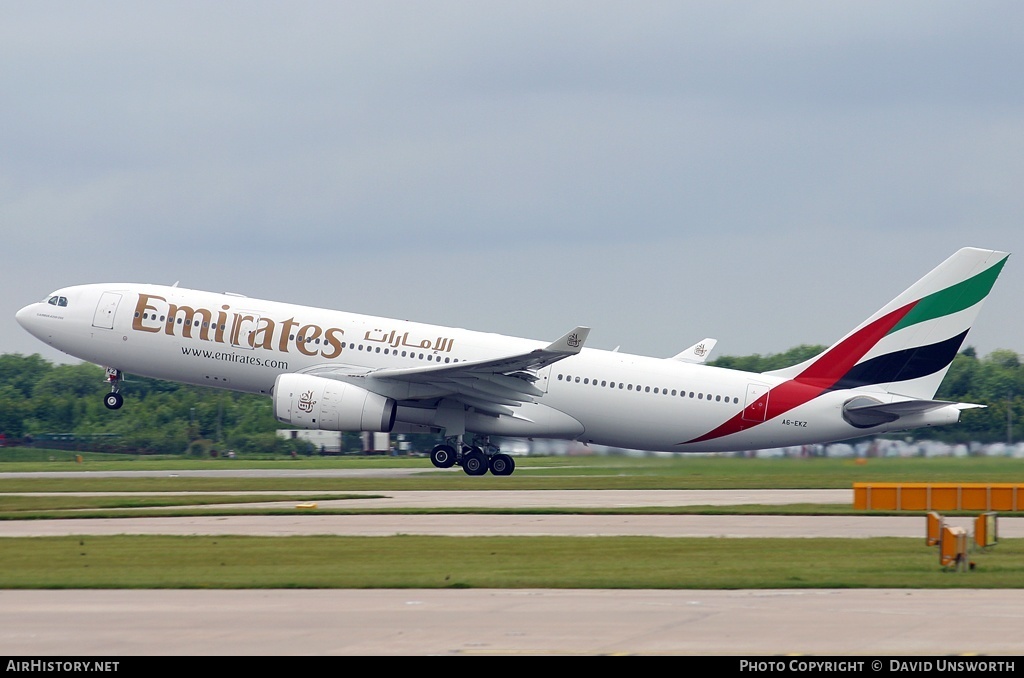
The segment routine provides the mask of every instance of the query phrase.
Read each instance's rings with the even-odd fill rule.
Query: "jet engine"
[[[390,432],[394,425],[397,408],[394,400],[344,382],[305,374],[282,374],[277,377],[273,391],[274,413],[276,418],[283,423],[305,428],[338,431]]]

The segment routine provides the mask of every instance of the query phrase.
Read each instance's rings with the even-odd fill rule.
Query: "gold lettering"
[[[324,328],[315,324],[300,325],[293,316],[283,321],[276,321],[268,317],[232,311],[230,304],[222,304],[218,312],[182,304],[169,303],[165,297],[139,292],[132,324],[133,330],[154,333],[162,331],[169,336],[179,335],[185,338],[193,338],[194,327],[200,339],[220,343],[229,342],[237,347],[243,345],[288,353],[291,341],[304,356],[336,359],[343,351],[345,330],[339,327]],[[393,345],[405,344],[408,334],[399,338],[394,330],[389,333],[376,330],[379,335],[366,340]],[[440,346],[434,346],[438,350],[451,350],[451,340],[439,338]],[[166,305],[166,317],[158,315]],[[183,326],[175,330],[176,324]]]
[[[267,350],[273,350],[273,336],[275,325],[274,321],[268,318],[261,317],[258,324],[260,325],[257,329],[252,332],[250,344],[254,347],[258,345]],[[262,339],[258,340],[256,335],[262,335]]]
[[[230,332],[230,343],[233,345],[238,345],[240,341],[238,341],[241,323],[241,316],[237,313],[233,313],[232,326]]]
[[[244,315],[238,313],[234,313],[230,333],[230,337],[232,345],[241,346],[242,336],[241,338],[242,331],[246,323],[251,321],[254,322],[258,320],[258,316]],[[245,339],[246,343],[253,348],[254,330],[246,331]]]
[[[198,319],[205,320],[208,326],[212,314],[208,309],[195,309],[189,306],[179,306],[175,304],[170,304],[168,311],[168,322],[166,329],[166,334],[173,334],[173,322],[177,322],[177,317],[179,312],[184,314],[182,322],[183,327],[182,332],[182,336],[191,339],[194,323]],[[200,337],[205,340],[208,340],[208,327],[200,329]],[[202,321],[199,326],[202,327]]]
[[[162,297],[140,293],[136,307],[132,325],[133,330],[149,332],[159,332],[159,327],[147,327],[143,325],[143,317],[146,313],[151,312],[155,313],[158,309],[154,306],[150,305],[150,300],[154,300],[167,301]]]
[[[210,341],[210,327],[212,315],[211,311],[207,309],[197,309],[194,312],[200,322],[199,326],[200,330],[200,338],[205,341]]]
[[[294,321],[294,317],[292,317],[283,322],[282,325],[281,334],[279,344],[279,349],[281,352],[288,353],[288,348],[289,339],[292,329],[298,326],[298,323]]]
[[[174,335],[174,325],[179,318],[176,317],[179,310],[178,306],[174,304],[169,304],[168,310],[167,323],[165,330],[166,335]],[[188,319],[188,313],[191,309],[187,307],[181,307],[185,312],[185,318],[180,320],[183,322]],[[189,337],[190,335],[190,329],[189,331]]]
[[[321,352],[321,356],[326,359],[331,359],[337,357],[342,352],[341,339],[336,335],[344,335],[344,330],[337,328],[329,328],[325,334],[325,343],[333,349],[329,352],[325,350]]]
[[[313,342],[321,336],[322,330],[318,325],[306,325],[299,330],[299,337],[303,341],[296,341],[297,348],[302,353],[308,356],[316,356],[319,350],[312,348]]]
[[[218,313],[217,324],[215,330],[215,341],[219,343],[224,343],[224,332],[227,322],[227,314],[224,312],[230,310],[230,306],[225,304],[221,307],[222,311]]]

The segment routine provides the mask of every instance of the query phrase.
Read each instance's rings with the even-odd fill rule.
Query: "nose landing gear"
[[[120,408],[123,404],[123,397],[119,392],[120,383],[122,380],[122,373],[117,368],[106,368],[106,382],[110,384],[111,391],[104,397],[104,404],[107,409],[116,410]]]

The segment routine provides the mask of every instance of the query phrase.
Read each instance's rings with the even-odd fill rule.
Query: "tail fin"
[[[821,354],[799,365],[767,373],[829,390],[874,386],[882,390],[910,397],[928,399],[933,397],[1009,255],[1000,251],[964,248],[957,252]]]

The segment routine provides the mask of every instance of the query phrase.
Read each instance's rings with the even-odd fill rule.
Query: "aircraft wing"
[[[483,360],[447,364],[353,372],[335,368],[323,368],[309,372],[318,376],[356,383],[364,388],[400,400],[423,400],[441,398],[450,398],[482,411],[494,414],[513,414],[512,408],[541,396],[543,392],[533,384],[537,379],[536,371],[565,358],[579,353],[590,331],[589,327],[577,327],[549,345],[524,353]]]

